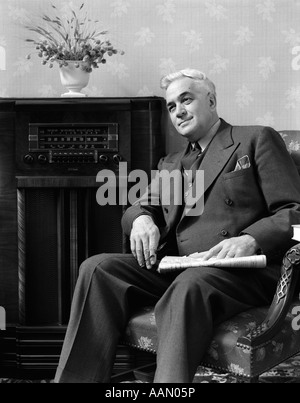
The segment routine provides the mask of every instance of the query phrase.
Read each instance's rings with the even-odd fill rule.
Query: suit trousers
[[[214,326],[236,314],[252,307],[270,303],[274,294],[279,274],[279,269],[221,269],[209,267],[187,269],[183,271],[164,274],[160,274],[155,271],[140,267],[131,254],[103,254],[90,257],[81,265],[72,303],[69,322],[54,381],[56,383],[105,383],[110,381],[118,343],[133,312],[140,307],[149,304],[155,305],[155,313],[158,335],[157,365],[154,382],[170,382],[174,383],[191,382],[203,355],[210,344]]]

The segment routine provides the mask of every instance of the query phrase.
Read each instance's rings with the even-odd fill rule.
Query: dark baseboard
[[[1,332],[1,350],[0,375],[2,378],[35,379],[52,379],[55,373],[65,334],[66,326],[16,326],[14,327],[8,327],[5,331]]]
[[[12,326],[0,332],[0,378],[28,379],[32,380],[53,379],[55,374],[66,330],[66,326]],[[140,352],[137,354],[132,348],[123,345],[119,345],[117,351],[113,372],[114,376],[132,369],[152,362],[154,358],[152,353]]]

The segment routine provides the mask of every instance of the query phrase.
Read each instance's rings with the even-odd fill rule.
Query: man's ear
[[[216,103],[216,98],[215,94],[211,93],[209,95],[209,103],[210,107],[215,109],[216,107],[217,101]]]

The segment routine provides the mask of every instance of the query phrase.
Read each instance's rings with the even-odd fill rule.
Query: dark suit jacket
[[[220,127],[208,148],[199,168],[204,171],[204,210],[200,216],[182,216],[182,208],[172,201],[167,205],[160,205],[162,191],[168,191],[164,186],[163,190],[160,182],[156,178],[144,197],[126,210],[122,220],[123,229],[129,236],[133,220],[141,214],[150,214],[160,229],[161,235],[160,243],[177,244],[179,256],[207,250],[224,239],[246,233],[252,235],[257,241],[268,260],[280,262],[284,254],[294,243],[291,239],[292,235],[292,224],[300,223],[300,179],[296,168],[280,135],[270,127],[254,126],[231,126],[222,119]],[[165,169],[170,172],[182,169],[181,162],[184,151],[168,155],[159,162],[158,170]],[[235,171],[237,160],[248,155],[250,167]],[[152,205],[143,205],[148,198],[152,198]]]

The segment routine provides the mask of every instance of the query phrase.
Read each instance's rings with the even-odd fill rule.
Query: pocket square
[[[246,155],[238,159],[238,160],[235,167],[234,171],[250,168],[251,164],[248,155]]]

